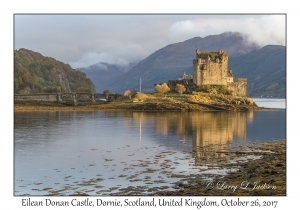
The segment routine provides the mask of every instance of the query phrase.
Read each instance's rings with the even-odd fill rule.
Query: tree
[[[129,97],[131,94],[130,90],[126,90],[123,95],[126,97]]]
[[[156,84],[154,87],[154,92],[159,93],[163,92],[160,90],[162,89],[160,84]]]
[[[163,94],[164,94],[169,91],[170,91],[170,89],[166,83],[165,83],[163,84],[162,85],[162,90]]]
[[[126,90],[123,95],[126,97],[131,98],[131,96],[135,95],[137,92],[136,88],[130,90]]]
[[[126,97],[131,98],[131,91],[130,90],[126,90],[123,95]]]
[[[184,93],[186,90],[185,86],[180,84],[176,84],[175,91],[180,93],[181,95],[183,91]]]
[[[155,85],[154,90],[154,92],[164,95],[166,92],[170,91],[170,89],[166,83],[164,83],[161,85],[159,84]]]

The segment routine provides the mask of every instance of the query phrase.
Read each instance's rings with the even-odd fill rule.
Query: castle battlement
[[[227,53],[223,50],[219,50],[218,52],[201,52],[198,50],[196,50],[196,59],[194,59],[193,63],[202,64],[210,62],[217,63],[226,62],[228,61],[228,57]]]

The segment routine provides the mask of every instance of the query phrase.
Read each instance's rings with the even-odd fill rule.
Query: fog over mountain
[[[104,82],[117,76],[122,74],[127,71],[131,68],[137,64],[135,63],[130,63],[130,64],[126,66],[122,66],[110,64],[103,62],[99,62],[99,63],[86,67],[76,69],[86,73],[87,77],[91,79],[94,84],[95,84],[97,92],[101,92],[105,89],[100,89],[100,88]]]

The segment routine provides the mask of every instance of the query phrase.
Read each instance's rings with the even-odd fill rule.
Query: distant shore
[[[269,110],[271,109],[255,106],[257,105],[246,105],[224,104],[220,104],[212,105],[208,104],[186,103],[187,102],[179,103],[166,103],[162,102],[152,103],[135,103],[113,102],[98,102],[94,103],[88,102],[82,102],[75,106],[69,103],[46,102],[29,101],[25,102],[15,102],[14,107],[14,112],[25,111],[86,111],[109,110],[120,110],[143,111],[223,111],[240,111],[263,110]]]

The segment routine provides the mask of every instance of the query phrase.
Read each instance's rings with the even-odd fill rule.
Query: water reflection
[[[204,157],[219,158],[225,157],[224,153],[226,150],[226,145],[232,142],[233,138],[241,140],[246,140],[246,132],[247,122],[253,122],[254,112],[199,112],[177,113],[172,112],[158,113],[151,113],[133,112],[133,118],[140,122],[141,130],[145,121],[153,118],[154,124],[154,129],[156,134],[166,136],[175,133],[181,140],[183,144],[186,144],[189,139],[192,139],[193,150],[195,153],[195,163],[198,164],[200,159]]]
[[[15,154],[15,180],[23,180],[20,184],[16,184],[17,195],[26,192],[35,195],[50,187],[56,189],[70,183],[64,178],[71,176],[75,189],[79,188],[76,184],[85,179],[94,179],[100,172],[104,181],[101,184],[105,190],[117,185],[124,186],[141,185],[129,179],[119,178],[125,176],[139,178],[143,184],[145,167],[157,170],[151,177],[160,177],[170,183],[175,182],[166,174],[160,173],[168,170],[172,175],[180,172],[187,173],[199,173],[199,165],[215,162],[226,158],[225,154],[235,142],[260,141],[285,138],[285,111],[255,112],[136,112],[112,111],[80,112],[15,112]],[[43,183],[40,187],[38,192],[24,187],[35,185],[34,182]],[[168,162],[172,160],[177,164],[172,165]],[[112,176],[117,179],[111,180]]]
[[[242,140],[247,140],[247,126],[252,125],[255,115],[260,114],[253,112],[42,112],[40,113],[17,113],[15,116],[15,130],[22,130],[24,137],[24,132],[32,135],[36,132],[39,139],[43,139],[44,142],[59,141],[59,138],[53,138],[54,136],[67,135],[71,138],[76,138],[80,133],[84,132],[94,136],[96,131],[91,129],[100,126],[104,128],[103,134],[109,139],[108,133],[114,132],[115,121],[110,121],[105,119],[116,119],[121,124],[123,124],[124,134],[128,133],[132,133],[136,134],[138,129],[140,144],[145,136],[150,137],[155,141],[173,147],[182,148],[179,144],[173,141],[180,141],[182,146],[189,143],[197,153],[197,157],[213,156],[216,157],[224,157],[223,153],[226,149],[226,145],[232,143],[233,139]],[[261,132],[266,135],[272,127],[265,130],[259,129],[254,133]],[[22,139],[18,132],[15,132],[16,139]],[[272,119],[277,118],[274,115]],[[164,142],[162,139],[168,139]],[[81,130],[78,130],[79,126]]]

